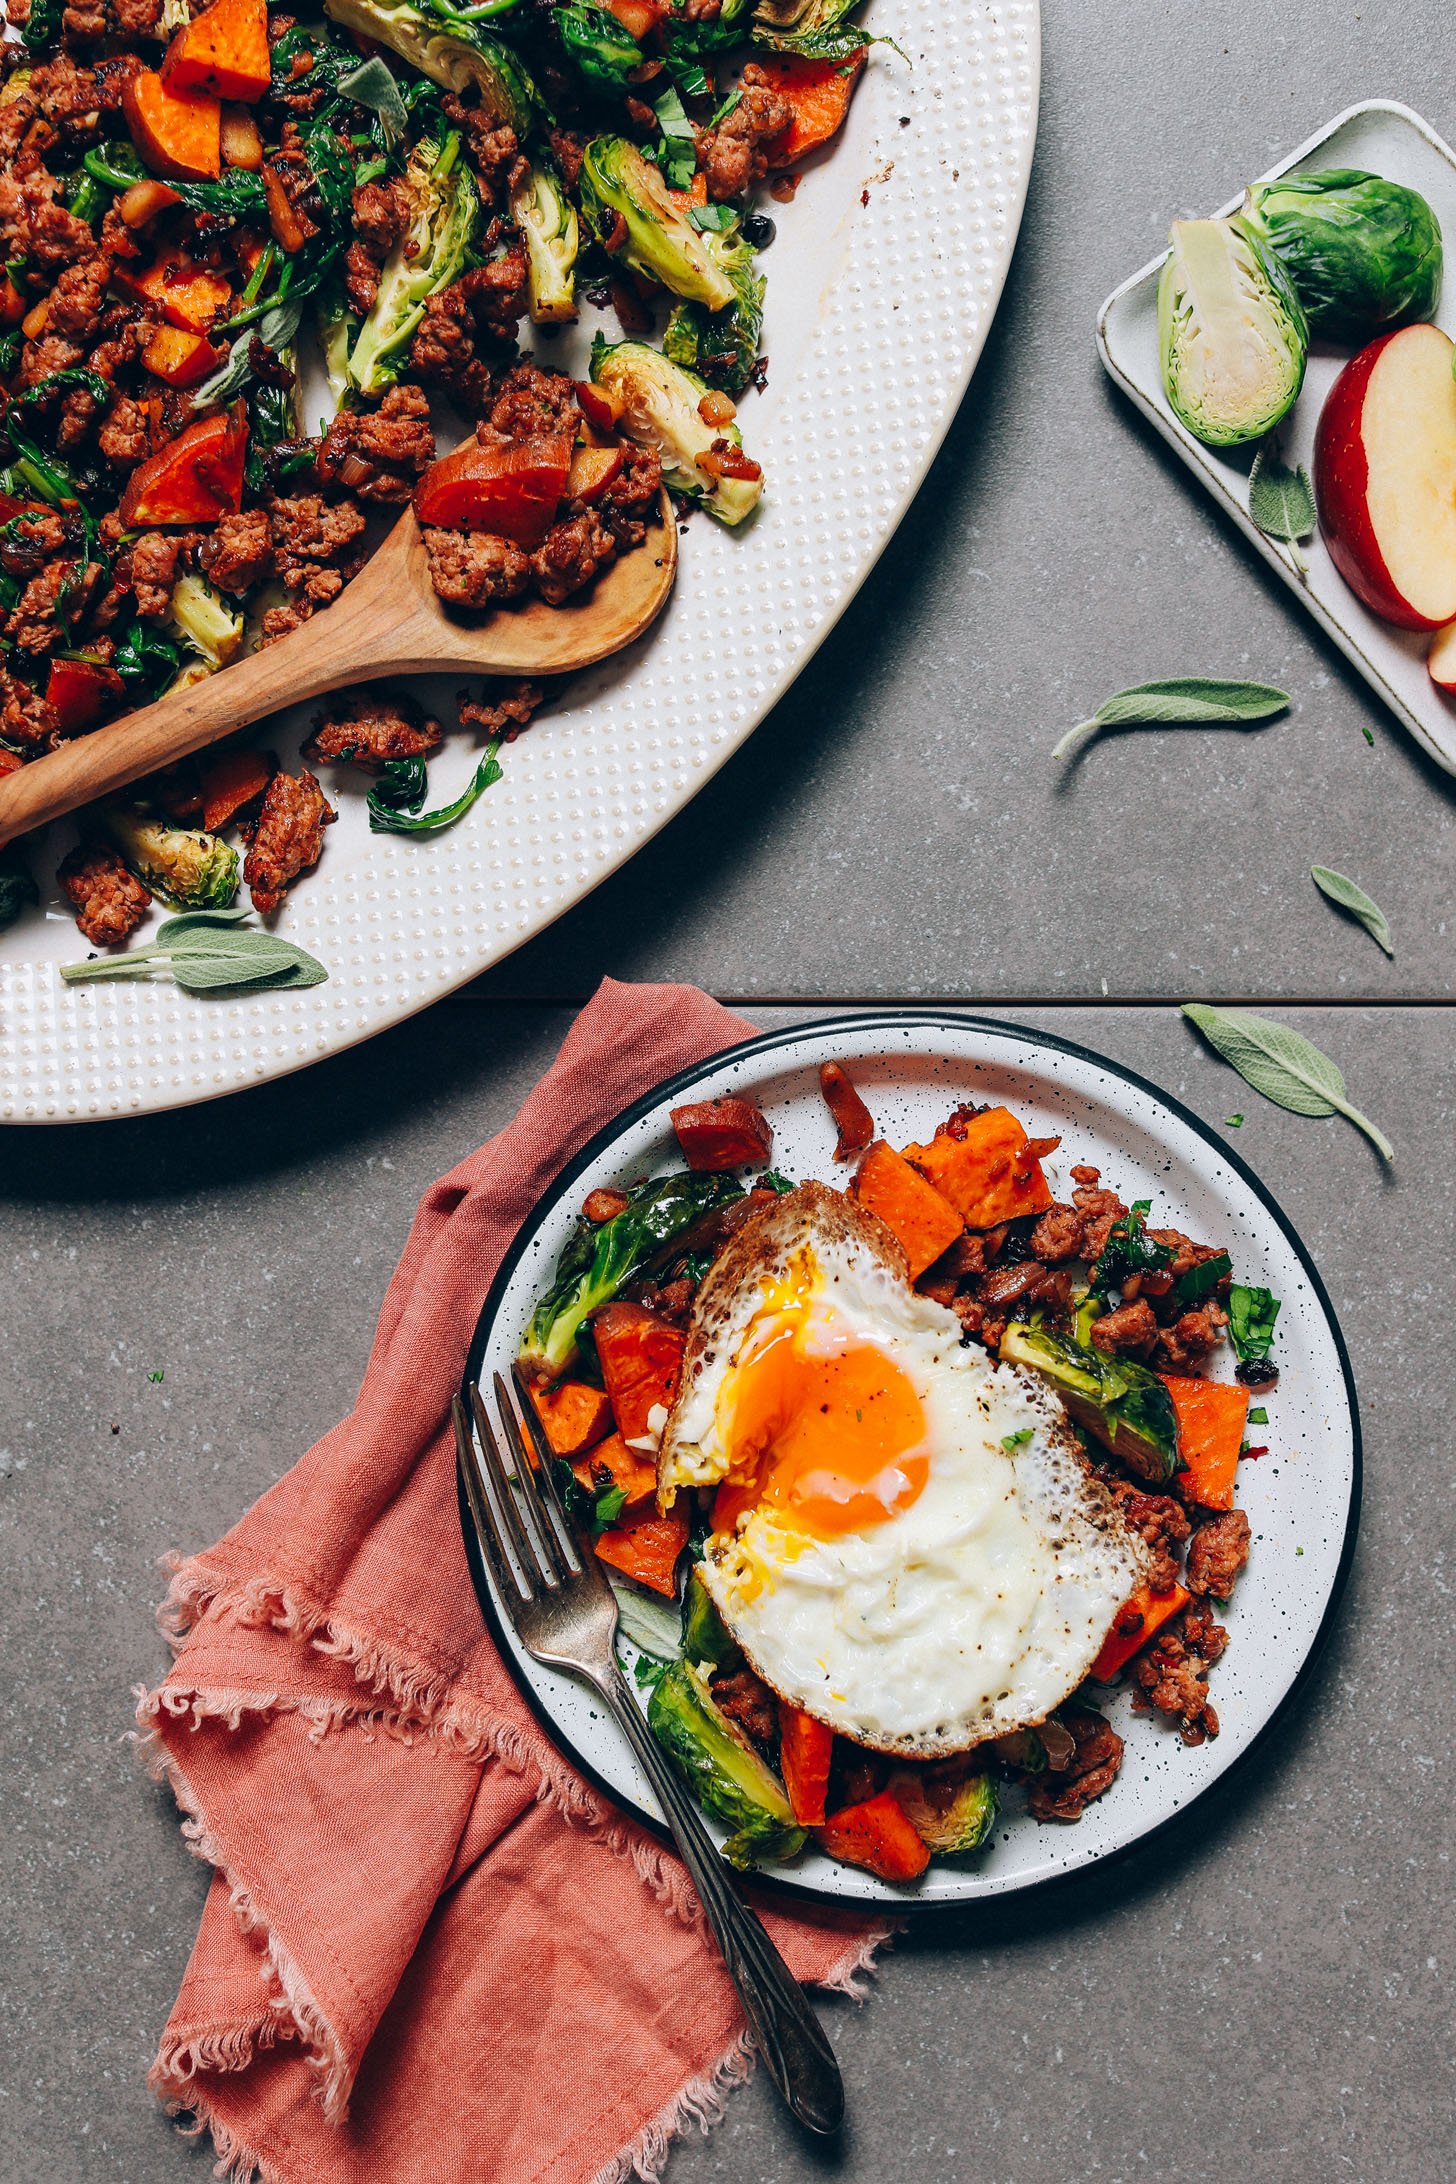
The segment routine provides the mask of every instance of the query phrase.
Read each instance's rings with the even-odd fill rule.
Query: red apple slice
[[[1438,631],[1433,639],[1427,657],[1428,670],[1432,680],[1442,690],[1456,693],[1456,622]]]
[[[1451,338],[1429,324],[1415,324],[1375,340],[1345,367],[1327,397],[1317,431],[1314,481],[1321,529],[1335,565],[1363,603],[1380,617],[1405,628],[1434,630],[1456,619],[1456,386]]]
[[[624,458],[621,446],[608,447],[578,446],[574,451],[564,497],[588,505],[595,504],[623,469]]]

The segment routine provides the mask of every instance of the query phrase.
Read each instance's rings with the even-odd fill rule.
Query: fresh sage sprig
[[[1265,441],[1256,452],[1249,479],[1249,513],[1258,529],[1273,540],[1288,546],[1293,563],[1301,577],[1307,573],[1307,564],[1296,542],[1312,534],[1318,517],[1313,489],[1307,472],[1302,465],[1292,469],[1280,463],[1270,441]]]
[[[1221,1010],[1207,1004],[1185,1004],[1182,1011],[1214,1048],[1255,1090],[1288,1111],[1319,1118],[1339,1112],[1364,1132],[1387,1162],[1394,1162],[1394,1150],[1379,1128],[1347,1101],[1345,1082],[1339,1068],[1304,1036],[1282,1023],[1240,1011]]]
[[[189,913],[164,921],[153,944],[115,957],[99,957],[59,967],[65,983],[144,979],[160,971],[186,990],[198,993],[259,988],[275,992],[310,987],[328,979],[326,968],[302,948],[260,927],[242,927],[246,907]]]
[[[395,79],[386,63],[377,54],[337,79],[337,89],[345,97],[372,110],[378,116],[386,150],[392,151],[405,135],[408,123],[408,112]]]
[[[1211,678],[1177,678],[1136,685],[1107,700],[1092,717],[1069,730],[1052,750],[1053,759],[1065,758],[1086,738],[1103,727],[1132,725],[1258,722],[1271,718],[1289,705],[1289,695],[1271,685]]]
[[[1391,931],[1388,920],[1377,904],[1351,880],[1329,868],[1316,865],[1311,867],[1311,877],[1326,897],[1353,916],[1363,925],[1387,956],[1393,958],[1394,954]]]
[[[367,801],[370,831],[409,834],[434,833],[452,824],[462,816],[480,796],[504,776],[497,759],[501,738],[489,742],[471,781],[451,804],[426,813],[418,810],[426,792],[427,776],[422,758],[385,762],[379,782],[370,792]]]

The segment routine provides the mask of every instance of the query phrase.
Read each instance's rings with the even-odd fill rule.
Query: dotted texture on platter
[[[0,1120],[40,1123],[122,1115],[195,1103],[293,1070],[382,1030],[480,973],[552,922],[626,859],[686,803],[762,719],[851,600],[900,519],[940,445],[986,339],[1009,265],[1028,184],[1040,85],[1038,0],[876,0],[866,20],[904,46],[910,64],[878,46],[841,143],[811,168],[795,205],[783,208],[769,274],[770,388],[743,420],[768,479],[764,507],[741,538],[695,516],[683,544],[679,581],[663,623],[628,654],[583,680],[569,718],[550,721],[509,748],[507,778],[452,831],[426,844],[368,835],[361,822],[333,829],[321,865],[291,895],[278,926],[330,967],[326,985],[292,994],[203,1001],[162,981],[65,989],[55,965],[86,952],[76,933],[25,923],[0,938]],[[812,209],[825,286],[801,279],[775,291],[793,221]],[[874,417],[873,437],[853,430],[855,416]]]

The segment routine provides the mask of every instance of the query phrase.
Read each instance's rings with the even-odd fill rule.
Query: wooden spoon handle
[[[0,840],[8,841],[122,787],[201,748],[281,707],[379,672],[379,639],[359,616],[336,616],[337,608],[267,648],[110,725],[66,743],[47,756],[0,779]]]

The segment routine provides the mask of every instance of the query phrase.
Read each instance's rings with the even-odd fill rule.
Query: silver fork
[[[482,1553],[497,1600],[526,1651],[539,1662],[576,1674],[595,1689],[616,1718],[659,1801],[737,1990],[766,2068],[794,2116],[816,2134],[833,2134],[843,2120],[843,2089],[837,2062],[816,2015],[756,1916],[737,1894],[730,1873],[686,1791],[670,1768],[623,1678],[616,1657],[617,1603],[597,1556],[566,1515],[553,1475],[553,1461],[528,1399],[522,1405],[538,1460],[532,1461],[504,1380],[496,1373],[493,1386],[509,1460],[505,1461],[477,1382],[466,1383],[470,1413],[458,1395],[452,1400],[459,1469]],[[471,1431],[471,1412],[479,1435],[479,1450]]]

